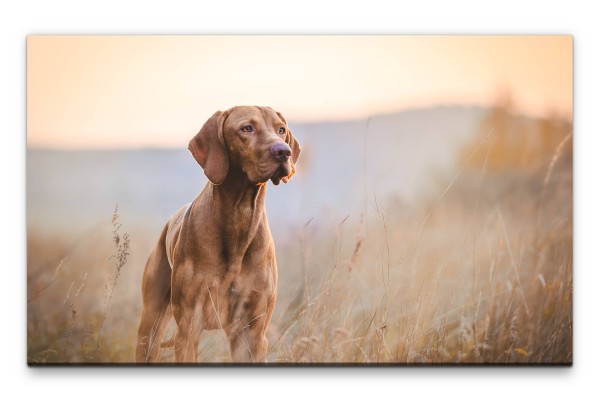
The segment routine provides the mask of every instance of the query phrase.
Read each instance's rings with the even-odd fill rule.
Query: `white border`
[[[400,399],[568,399],[590,394],[597,396],[598,322],[599,268],[597,239],[599,199],[598,194],[598,116],[596,99],[599,90],[598,37],[597,13],[589,1],[587,7],[573,2],[506,0],[494,2],[469,0],[439,1],[413,1],[408,4],[376,0],[327,2],[312,0],[290,3],[279,1],[226,1],[203,4],[198,1],[172,0],[168,2],[109,0],[88,2],[55,0],[7,2],[0,17],[2,52],[0,86],[3,129],[0,150],[3,192],[0,208],[5,219],[1,232],[2,253],[9,255],[2,267],[1,304],[3,308],[1,370],[4,397],[23,399],[146,399],[211,398],[256,396],[260,398],[297,399],[311,398]],[[276,33],[529,34],[573,34],[575,53],[575,313],[574,368],[441,368],[236,369],[136,369],[94,368],[32,369],[26,367],[25,288],[25,39],[27,34],[91,34],[114,33],[136,34],[155,33]]]

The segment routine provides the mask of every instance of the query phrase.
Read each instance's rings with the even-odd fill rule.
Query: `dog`
[[[171,314],[176,319],[177,331],[171,342],[175,349],[175,360],[180,363],[197,363],[197,352],[202,330],[224,329],[229,341],[231,358],[235,362],[265,362],[268,344],[265,334],[275,306],[277,289],[277,269],[274,242],[269,228],[265,207],[266,183],[270,180],[277,186],[282,180],[285,184],[294,174],[301,148],[282,114],[269,107],[237,106],[222,112],[218,111],[210,117],[189,143],[190,152],[203,169],[209,181],[193,202],[184,206],[169,219],[148,259],[142,281],[143,310],[136,344],[136,363],[157,362],[161,345],[160,339]]]

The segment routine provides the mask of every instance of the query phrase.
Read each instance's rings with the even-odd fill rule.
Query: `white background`
[[[4,263],[0,264],[0,304],[2,308],[2,325],[0,331],[0,378],[2,399],[136,399],[224,399],[235,398],[302,399],[306,398],[365,399],[476,399],[497,400],[520,399],[598,399],[598,312],[600,288],[598,254],[599,206],[598,190],[598,102],[599,46],[598,13],[589,1],[586,6],[550,1],[504,0],[500,2],[453,0],[401,2],[304,0],[286,4],[282,1],[215,1],[205,5],[198,1],[141,1],[107,0],[90,2],[53,0],[6,2],[0,7],[0,76],[1,122],[0,169],[3,186],[0,209],[3,222],[0,231],[0,249]],[[242,369],[238,368],[162,369],[116,368],[27,368],[26,363],[25,135],[26,91],[25,37],[29,34],[100,34],[104,33],[125,34],[169,33],[191,34],[200,33],[277,33],[480,34],[574,34],[575,217],[574,364],[572,368],[285,368]]]

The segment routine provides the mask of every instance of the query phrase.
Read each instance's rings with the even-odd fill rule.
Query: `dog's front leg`
[[[176,362],[181,363],[193,363],[197,362],[197,358],[198,348],[202,331],[201,320],[196,313],[196,302],[190,303],[179,303],[173,305],[173,312],[177,325],[177,331],[175,337],[175,352]]]
[[[262,308],[254,309],[253,313],[243,314],[237,330],[227,333],[230,342],[231,352],[233,362],[244,363],[262,363],[266,362],[268,347],[268,342],[266,336],[266,330],[271,319],[275,303],[275,295],[274,293],[268,301],[262,299]],[[260,310],[264,311],[261,313],[257,312]]]
[[[233,335],[229,338],[231,350],[231,354],[233,362],[240,363],[265,362],[268,346],[268,342],[263,333],[257,332],[255,330],[245,329],[235,335]]]

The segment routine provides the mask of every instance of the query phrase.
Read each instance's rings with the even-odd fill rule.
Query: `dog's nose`
[[[291,149],[285,142],[278,142],[271,146],[271,152],[273,156],[282,162],[286,162],[292,154]]]

